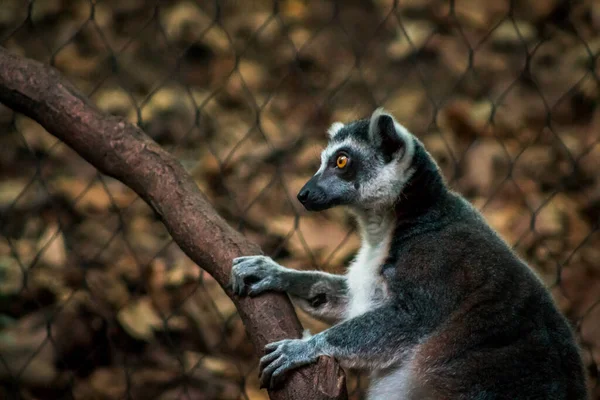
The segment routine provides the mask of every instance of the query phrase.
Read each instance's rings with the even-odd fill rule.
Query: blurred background
[[[297,191],[318,167],[327,127],[334,121],[346,122],[369,115],[376,106],[384,106],[425,143],[440,165],[449,183],[477,206],[492,224],[549,286],[557,302],[576,330],[595,400],[600,398],[597,382],[600,353],[600,117],[599,100],[600,1],[452,0],[239,1],[171,0],[1,0],[0,5],[0,44],[15,53],[54,65],[104,112],[124,116],[178,157],[221,215],[278,261],[290,267],[341,272],[360,246],[353,223],[341,209],[307,214],[295,199]],[[33,121],[0,105],[0,399],[267,399],[266,391],[258,389],[256,360],[234,306],[213,279],[182,253],[149,207],[128,188],[104,176]],[[366,380],[351,372],[348,383],[352,398],[359,399]],[[300,314],[303,324],[316,332],[326,327]]]

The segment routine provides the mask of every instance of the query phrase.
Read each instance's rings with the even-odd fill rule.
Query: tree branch
[[[103,114],[96,107],[53,68],[35,61],[17,56],[0,47],[0,102],[40,123],[46,130],[67,144],[100,171],[119,180],[132,189],[151,206],[160,217],[175,241],[190,258],[214,277],[234,301],[251,340],[259,356],[266,343],[286,338],[300,338],[301,326],[287,295],[268,293],[252,299],[235,297],[227,288],[232,259],[239,256],[260,254],[260,248],[248,241],[221,218],[201,193],[192,179],[177,160],[149,137],[138,127],[118,117]],[[347,399],[344,373],[333,359],[322,357],[317,364],[305,367],[292,373],[283,388],[269,392],[271,399]]]

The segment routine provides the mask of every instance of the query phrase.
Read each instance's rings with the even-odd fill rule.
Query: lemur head
[[[308,211],[320,211],[339,205],[343,205],[360,210],[367,209],[383,209],[394,205],[406,183],[414,172],[412,161],[417,143],[416,138],[411,134],[390,115],[380,108],[376,110],[369,119],[361,119],[345,125],[339,122],[334,123],[329,129],[329,143],[321,155],[321,164],[319,169],[300,191],[297,197]]]

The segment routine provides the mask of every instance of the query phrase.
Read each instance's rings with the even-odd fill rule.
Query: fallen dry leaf
[[[161,325],[162,321],[158,314],[157,314],[148,298],[142,298],[130,301],[127,305],[118,312],[117,319],[123,328],[134,338],[146,341],[152,341],[154,334],[154,329]]]

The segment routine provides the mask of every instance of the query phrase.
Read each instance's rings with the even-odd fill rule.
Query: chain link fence
[[[384,106],[423,141],[438,162],[451,186],[465,195],[546,281],[561,309],[572,323],[582,347],[594,398],[600,398],[597,382],[600,353],[600,126],[598,58],[600,47],[600,3],[596,1],[422,0],[272,1],[112,0],[3,0],[0,5],[0,44],[11,51],[55,66],[103,111],[128,118],[180,159],[220,214],[273,257],[288,267],[341,272],[360,246],[354,226],[342,210],[307,214],[294,198],[298,190],[317,168],[329,124],[367,116],[375,107]],[[213,279],[184,256],[150,208],[129,189],[96,170],[33,121],[0,105],[0,393],[2,399],[267,399],[266,391],[258,390],[257,363],[234,306]],[[367,379],[351,372],[348,381],[351,398],[359,399]],[[327,327],[300,313],[303,324],[315,333]]]

